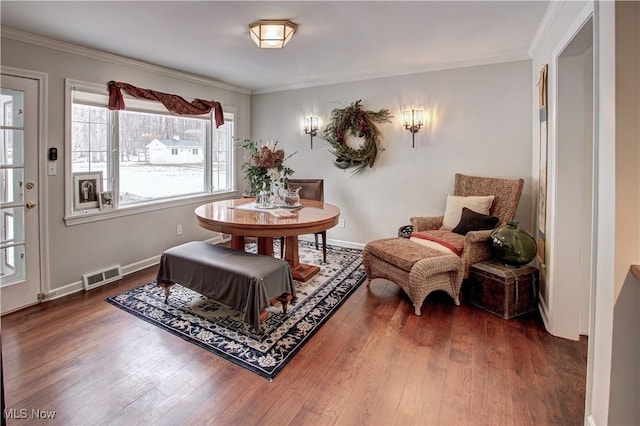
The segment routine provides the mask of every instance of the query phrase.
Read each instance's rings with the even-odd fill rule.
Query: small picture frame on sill
[[[114,208],[113,199],[113,193],[114,192],[110,191],[99,192],[99,206],[100,210],[105,210],[112,209]]]
[[[73,174],[74,204],[74,210],[84,210],[88,209],[99,208],[99,195],[102,191],[102,172],[80,172]]]

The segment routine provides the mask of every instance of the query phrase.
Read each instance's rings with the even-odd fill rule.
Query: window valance
[[[164,93],[148,89],[140,88],[123,82],[109,81],[108,85],[109,95],[109,110],[121,110],[125,109],[125,105],[124,98],[121,91],[123,90],[133,97],[161,102],[171,113],[178,115],[198,115],[207,114],[214,109],[214,115],[217,128],[224,124],[224,117],[222,107],[219,102],[196,99],[190,102],[177,95]]]

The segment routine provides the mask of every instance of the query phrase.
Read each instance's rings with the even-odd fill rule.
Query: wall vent
[[[82,275],[85,290],[90,290],[94,288],[117,280],[122,278],[121,270],[119,265],[115,265],[104,270]]]

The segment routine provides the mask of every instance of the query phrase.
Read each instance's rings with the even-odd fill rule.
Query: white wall
[[[188,98],[201,98],[219,101],[226,107],[237,107],[236,123],[237,135],[241,137],[249,137],[250,97],[247,93],[219,88],[213,83],[202,79],[174,77],[172,73],[107,55],[94,55],[90,57],[3,37],[1,41],[1,66],[30,70],[48,74],[48,102],[46,106],[48,123],[47,134],[48,147],[57,147],[59,155],[57,176],[46,176],[46,186],[48,205],[40,207],[46,210],[48,233],[46,244],[50,259],[44,292],[51,292],[51,298],[81,288],[81,275],[115,264],[124,266],[143,264],[147,259],[157,256],[168,247],[192,240],[201,240],[213,238],[214,234],[197,226],[193,210],[202,202],[67,227],[64,221],[64,157],[64,133],[65,79],[74,79],[103,85],[112,80],[121,81],[164,92],[175,93]],[[180,236],[176,235],[177,224],[182,224],[184,233]],[[43,167],[40,172],[46,173]]]
[[[579,269],[581,273],[579,277],[580,284],[579,321],[579,335],[588,335],[589,329],[589,319],[591,304],[591,285],[593,281],[593,254],[594,250],[593,237],[594,209],[593,205],[595,198],[595,184],[582,186],[580,196],[582,201],[581,210],[578,215],[581,223],[580,242],[580,248],[581,256]],[[593,45],[581,56],[583,69],[581,73],[583,77],[583,85],[582,92],[584,97],[582,106],[583,126],[582,134],[584,142],[582,147],[581,172],[584,182],[595,182],[593,172],[595,144],[594,125],[594,66]],[[593,27],[590,34],[593,38]]]
[[[346,227],[329,229],[327,238],[364,244],[370,240],[396,235],[398,227],[407,223],[412,215],[443,215],[447,192],[453,191],[453,179],[456,172],[474,175],[502,177],[522,177],[526,181],[517,216],[523,228],[532,231],[531,213],[533,198],[530,188],[531,150],[531,68],[529,60],[510,63],[455,69],[252,96],[252,136],[257,140],[277,140],[287,153],[298,151],[288,162],[300,178],[325,178],[325,200],[340,207]],[[301,122],[305,115],[320,115],[320,130],[329,122],[333,108],[342,108],[361,98],[364,110],[388,109],[394,117],[392,123],[378,125],[383,134],[382,145],[385,150],[379,153],[374,166],[357,177],[335,167],[329,144],[319,137],[314,138],[314,150],[310,149],[309,136],[303,133]],[[412,108],[436,110],[438,124],[432,129],[421,129],[416,135],[416,147],[412,148],[411,134],[401,126],[401,111]],[[351,141],[357,147],[360,141]]]

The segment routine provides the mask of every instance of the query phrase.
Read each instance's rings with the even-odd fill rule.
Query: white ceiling
[[[299,1],[101,1],[43,2],[2,0],[0,4],[1,24],[4,29],[14,29],[205,77],[259,93],[472,65],[527,59],[530,46],[549,3],[545,1]],[[259,49],[248,37],[248,24],[260,19],[288,19],[299,25],[294,38],[284,49]]]

